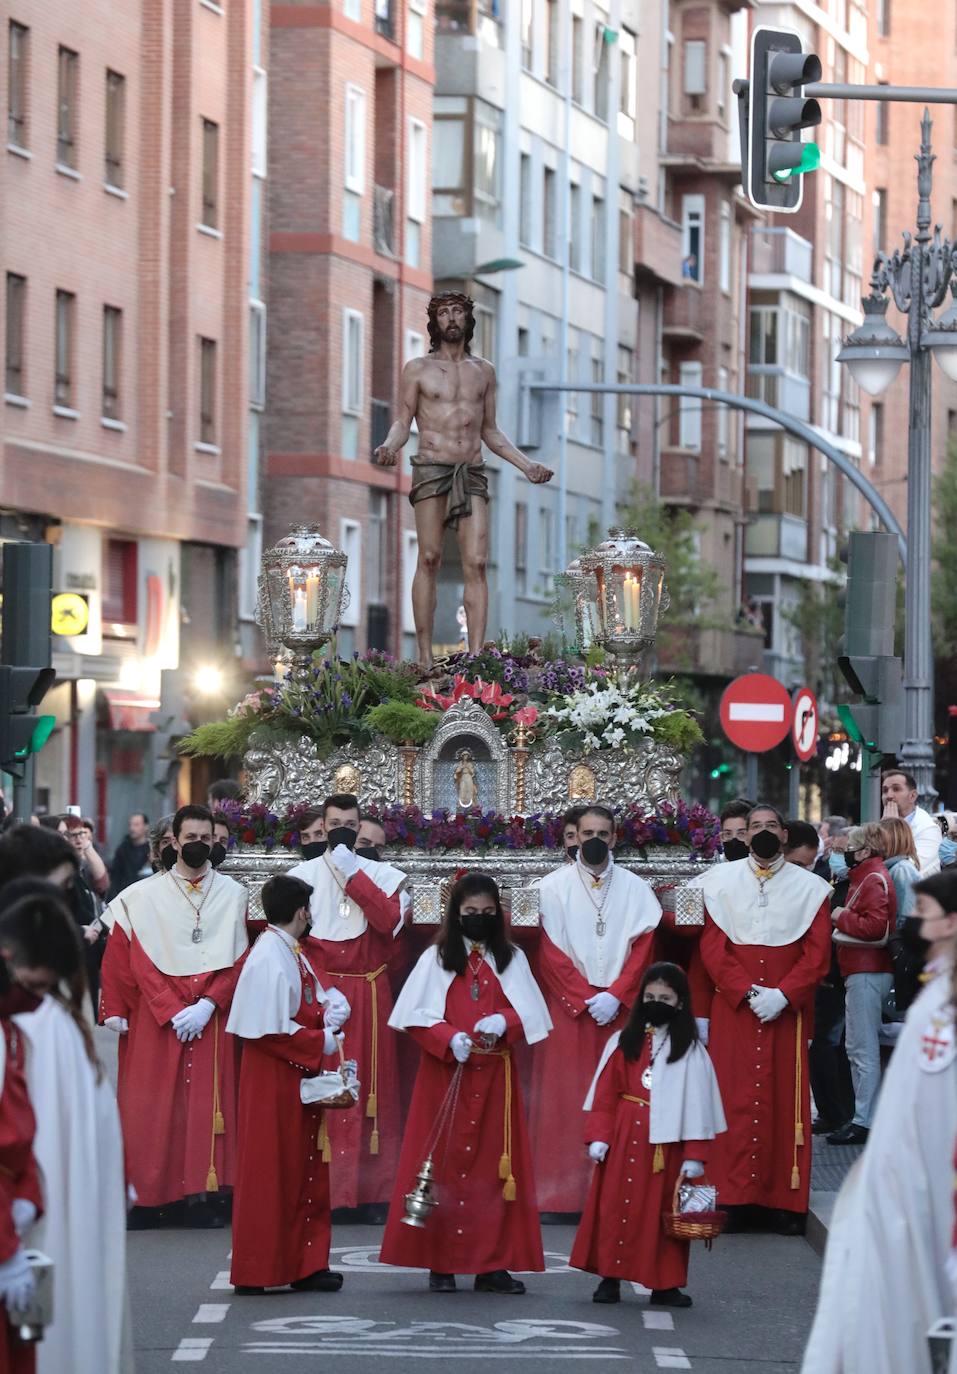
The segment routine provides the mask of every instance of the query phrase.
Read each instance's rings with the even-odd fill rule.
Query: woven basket
[[[727,1212],[720,1210],[709,1212],[683,1213],[679,1211],[680,1191],[683,1175],[679,1175],[675,1187],[671,1212],[662,1213],[662,1223],[665,1234],[672,1238],[686,1241],[703,1240],[709,1249],[712,1242],[723,1230],[728,1218]]]

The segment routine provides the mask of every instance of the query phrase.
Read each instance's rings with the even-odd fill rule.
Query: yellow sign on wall
[[[86,596],[73,592],[66,592],[53,595],[51,605],[51,633],[62,636],[78,636],[86,632],[89,622],[89,605]]]

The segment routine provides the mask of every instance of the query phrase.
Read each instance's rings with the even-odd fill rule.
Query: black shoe
[[[828,1144],[839,1145],[863,1145],[869,1137],[869,1128],[857,1124],[852,1121],[829,1134],[826,1138]]]
[[[527,1291],[524,1283],[512,1277],[508,1270],[499,1270],[477,1275],[474,1281],[474,1287],[475,1291],[499,1294],[522,1295]]]
[[[784,1209],[776,1209],[771,1213],[770,1227],[776,1234],[786,1236],[804,1236],[806,1228],[806,1213],[799,1213],[788,1211]]]
[[[430,1271],[429,1280],[429,1287],[430,1291],[435,1292],[447,1293],[456,1291],[456,1280],[454,1274],[435,1271]]]
[[[671,1288],[662,1290],[652,1289],[649,1301],[651,1305],[679,1308],[687,1308],[693,1305],[691,1296],[683,1292],[678,1288]]]
[[[261,1286],[241,1285],[233,1285],[233,1291],[236,1296],[259,1296],[266,1294],[266,1288]]]
[[[620,1281],[612,1278],[603,1278],[593,1293],[592,1302],[602,1304],[614,1304],[620,1302]]]
[[[296,1291],[306,1291],[337,1292],[343,1287],[343,1274],[326,1268],[315,1272],[308,1276],[290,1283],[290,1288]]]
[[[726,1219],[722,1234],[733,1234],[740,1233],[750,1230],[748,1208],[742,1205],[728,1205],[723,1209],[726,1213]]]
[[[833,1132],[838,1128],[823,1118],[819,1117],[813,1123],[811,1129],[812,1135],[825,1135]]]
[[[360,1205],[357,1209],[357,1215],[356,1220],[358,1224],[378,1226],[384,1226],[388,1216],[388,1204],[382,1203],[370,1203]]]
[[[222,1229],[226,1223],[222,1212],[204,1200],[191,1203],[186,1206],[183,1224],[188,1228],[195,1229]]]
[[[133,1231],[155,1229],[161,1226],[164,1220],[163,1208],[153,1207],[143,1207],[137,1205],[130,1209],[127,1215],[126,1230]]]

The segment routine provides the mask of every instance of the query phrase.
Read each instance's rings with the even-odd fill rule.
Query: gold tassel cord
[[[504,1082],[503,1149],[500,1157],[498,1171],[499,1177],[503,1182],[502,1195],[505,1202],[515,1202],[517,1195],[517,1185],[512,1169],[512,1120],[513,1086],[511,1053],[509,1049],[484,1049],[477,1045],[472,1053],[492,1055],[499,1057],[503,1060],[505,1077]]]
[[[219,1014],[217,1009],[213,1014],[213,1090],[211,1144],[210,1159],[206,1183],[206,1192],[219,1192],[219,1185],[215,1162],[216,1138],[225,1134],[225,1125],[221,1108],[219,1077]]]
[[[652,1173],[655,1174],[663,1172],[665,1165],[663,1148],[661,1144],[656,1144],[653,1157]]]
[[[370,1155],[375,1156],[379,1155],[379,1130],[374,1128],[370,1137]]]
[[[370,986],[372,995],[371,1014],[371,1035],[369,1089],[365,1109],[365,1116],[373,1121],[369,1147],[369,1155],[377,1155],[379,1151],[378,1106],[378,1096],[377,1092],[379,1059],[379,1014],[376,981],[387,969],[387,965],[383,964],[377,969],[363,973],[336,973],[336,978],[363,978]]]
[[[791,1190],[799,1190],[801,1181],[798,1159],[798,1148],[804,1145],[804,1129],[802,1117],[803,1061],[802,1049],[803,1031],[803,1012],[798,1010],[796,1020],[795,1092],[794,1119],[794,1149],[790,1185]]]
[[[324,1164],[331,1164],[331,1145],[327,1125],[325,1112],[323,1110],[317,1140],[317,1146],[320,1150],[321,1154],[321,1159]]]

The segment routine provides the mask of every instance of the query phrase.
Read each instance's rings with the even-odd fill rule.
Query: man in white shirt
[[[906,820],[912,829],[922,879],[940,870],[939,849],[942,836],[939,825],[931,814],[917,805],[917,787],[915,779],[910,775],[898,769],[890,769],[882,774],[881,790],[883,809],[883,818],[900,818]]]

